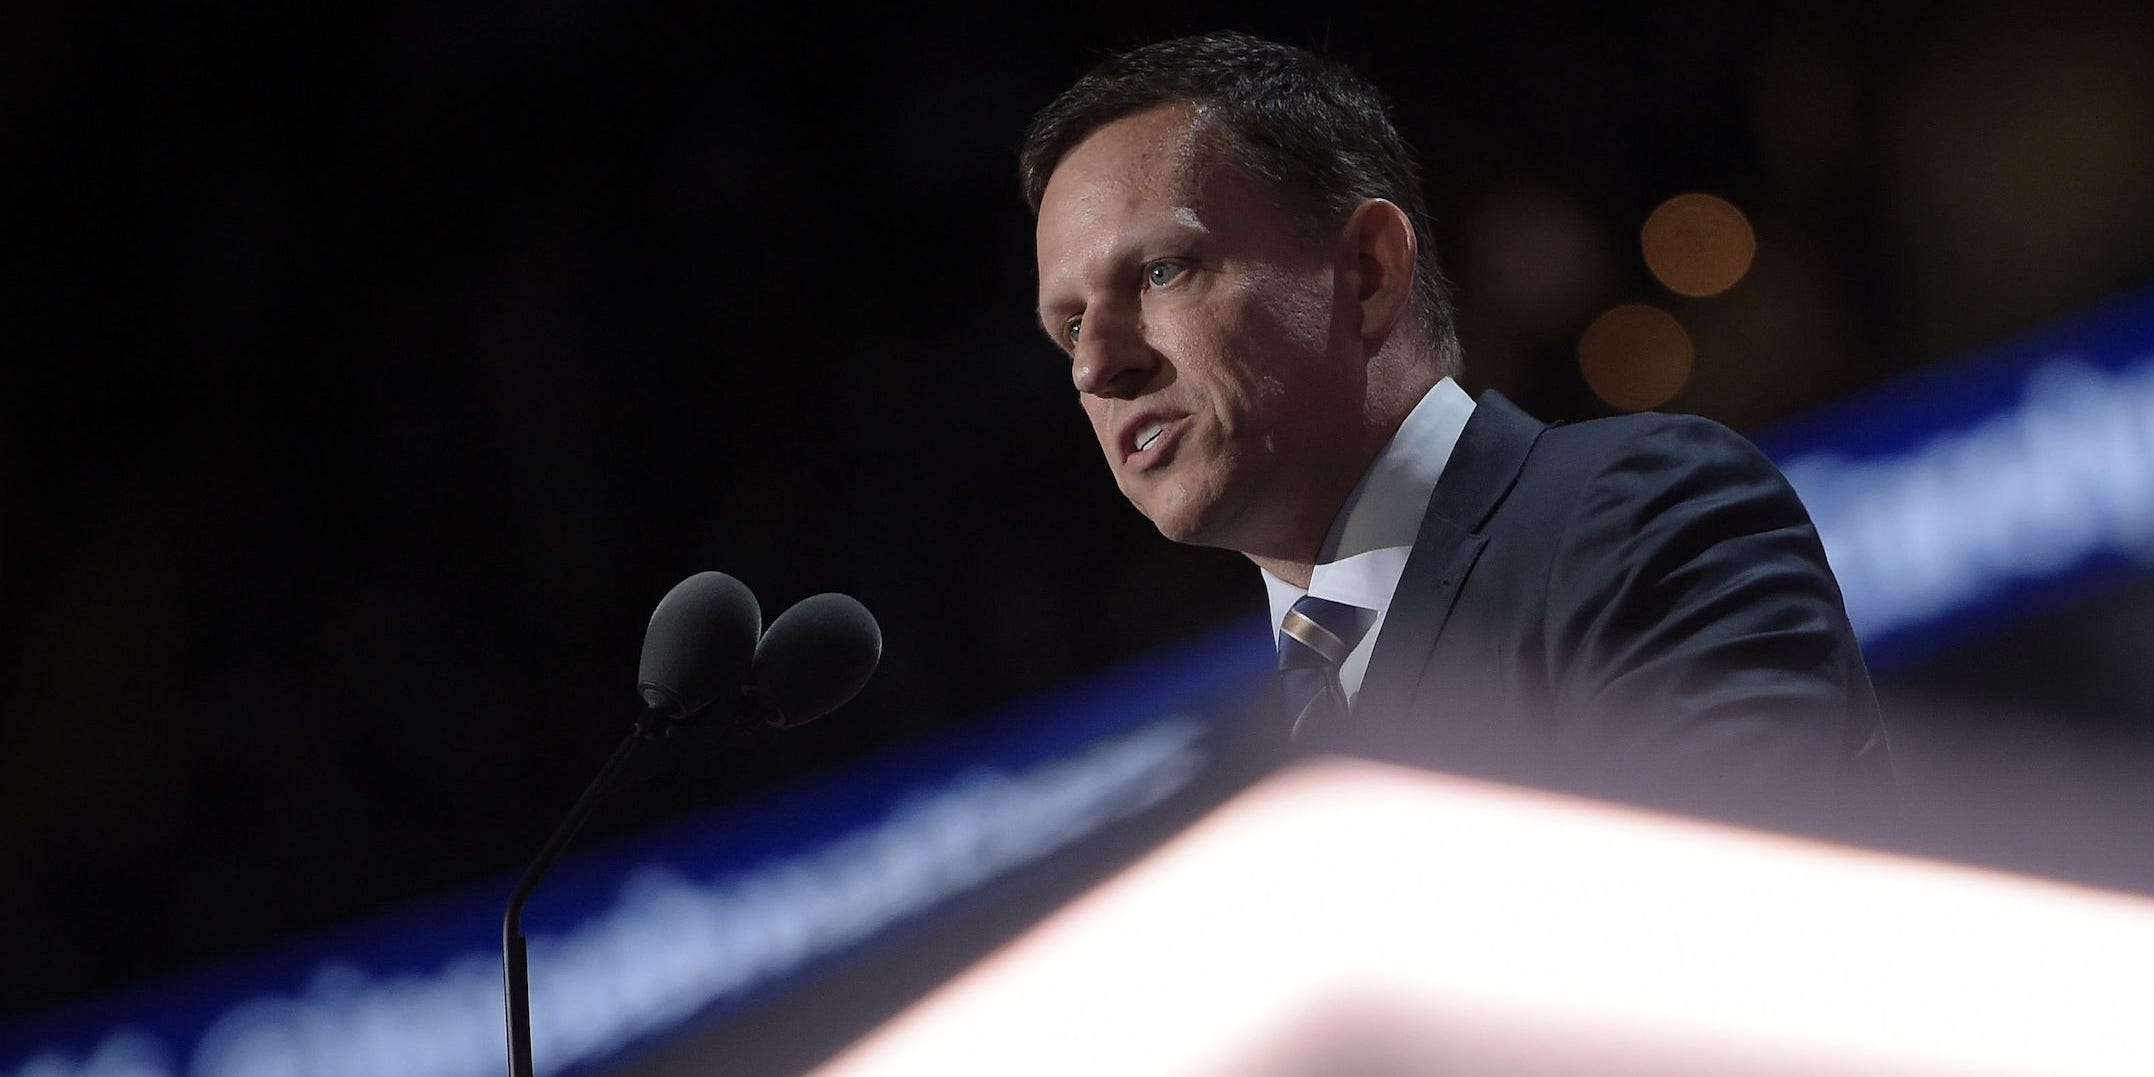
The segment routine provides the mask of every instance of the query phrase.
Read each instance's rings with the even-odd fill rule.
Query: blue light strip
[[[1270,666],[1270,645],[1260,626],[1247,625],[1164,652],[1034,703],[905,747],[871,762],[787,790],[742,809],[711,813],[567,860],[530,907],[534,1054],[540,1074],[586,1071],[693,1020],[707,1020],[779,993],[813,969],[921,926],[939,909],[1185,788],[1213,763],[1211,702]],[[0,1035],[0,1076],[56,1077],[490,1077],[504,1068],[498,924],[506,881],[391,914],[277,954],[197,971],[87,1007],[16,1021]]]
[[[1766,435],[1758,442],[1783,468],[1813,514],[1872,669],[1888,669],[2060,607],[2154,565],[2154,293],[2110,305],[1960,364],[1933,370]]]

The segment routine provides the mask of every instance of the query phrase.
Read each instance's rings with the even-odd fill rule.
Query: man
[[[1169,539],[1241,551],[1260,568],[1279,630],[1283,694],[1296,741],[1352,745],[1474,772],[1805,823],[1889,777],[1877,707],[1836,587],[1805,511],[1775,469],[1743,439],[1701,418],[1638,415],[1549,429],[1490,392],[1477,403],[1455,384],[1461,359],[1414,163],[1375,90],[1340,64],[1242,34],[1220,33],[1153,45],[1102,63],[1036,116],[1020,157],[1025,193],[1036,214],[1040,322],[1070,359],[1073,382],[1121,490]]]

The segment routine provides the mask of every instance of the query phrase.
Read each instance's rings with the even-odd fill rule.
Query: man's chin
[[[1200,503],[1181,502],[1171,508],[1138,504],[1139,509],[1164,537],[1179,544],[1221,549],[1255,557],[1261,555],[1272,556],[1271,552],[1282,544],[1263,541],[1265,520],[1247,511],[1231,511],[1230,506],[1250,507],[1247,502],[1220,499]],[[1275,555],[1285,559],[1292,559],[1290,552]]]
[[[1170,511],[1146,511],[1145,514],[1162,536],[1179,544],[1235,549],[1214,512]]]
[[[1177,543],[1189,545],[1203,545],[1201,530],[1187,522],[1178,519],[1153,517],[1152,521],[1162,536]]]
[[[1235,549],[1238,528],[1234,526],[1237,514],[1226,509],[1233,499],[1220,496],[1221,492],[1205,486],[1193,490],[1185,488],[1156,488],[1148,492],[1155,495],[1144,499],[1131,498],[1132,502],[1165,538],[1181,544]]]

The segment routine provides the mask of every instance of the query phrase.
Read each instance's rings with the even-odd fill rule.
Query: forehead
[[[1052,255],[1068,254],[1103,239],[1102,232],[1154,217],[1190,225],[1199,223],[1201,157],[1196,114],[1186,106],[1173,105],[1138,113],[1102,126],[1072,148],[1056,166],[1042,195],[1037,236],[1043,273]]]
[[[1192,106],[1170,103],[1104,124],[1072,147],[1055,166],[1042,198],[1042,213],[1053,203],[1094,198],[1102,192],[1138,193],[1144,192],[1185,194],[1192,185],[1200,166],[1202,117]]]

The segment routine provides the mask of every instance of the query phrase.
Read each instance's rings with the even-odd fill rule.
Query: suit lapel
[[[1489,390],[1479,399],[1436,486],[1373,651],[1356,710],[1376,714],[1401,714],[1447,623],[1458,592],[1487,540],[1477,531],[1512,487],[1530,450],[1546,427],[1517,408],[1499,393]]]

